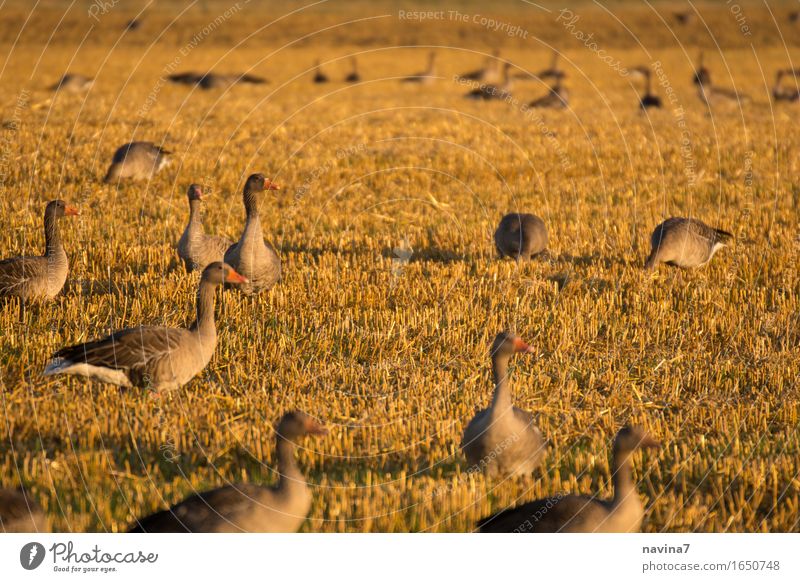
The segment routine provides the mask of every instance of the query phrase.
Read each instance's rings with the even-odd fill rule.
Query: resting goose
[[[504,100],[510,97],[513,83],[509,75],[510,63],[505,63],[503,69],[503,82],[501,85],[483,84],[467,93],[464,98],[478,100]]]
[[[7,533],[36,533],[49,532],[49,523],[40,505],[28,495],[22,488],[12,489],[0,489],[0,532]]]
[[[515,353],[532,353],[533,349],[518,337],[508,332],[501,332],[496,337],[491,348],[491,355],[495,389],[491,405],[488,409],[480,410],[467,426],[460,445],[470,465],[485,471],[490,475],[528,475],[540,464],[545,451],[545,442],[538,428],[534,424],[533,414],[513,406],[508,367],[508,362]]]
[[[614,441],[612,467],[613,499],[603,501],[595,496],[566,495],[537,500],[490,516],[479,521],[477,525],[481,533],[584,533],[594,532],[617,533],[639,532],[645,511],[632,476],[631,456],[638,448],[659,448],[660,444],[639,427],[625,427],[618,432]]]
[[[69,269],[67,256],[62,243],[58,221],[64,216],[75,216],[79,214],[78,210],[61,200],[53,200],[46,205],[44,214],[45,252],[42,257],[27,257],[23,256],[10,258],[0,261],[0,297],[18,297],[23,300],[44,299],[51,299],[59,293],[65,284]]]
[[[428,66],[426,71],[422,72],[403,78],[401,82],[408,83],[415,83],[428,84],[434,81],[436,76],[436,52],[430,51],[428,59]]]
[[[217,339],[214,315],[214,300],[217,287],[224,283],[246,283],[247,280],[230,267],[220,262],[215,262],[206,267],[202,274],[197,295],[195,322],[188,328],[174,328],[151,326],[144,326],[119,330],[105,338],[60,349],[53,356],[43,373],[45,376],[63,374],[77,375],[124,387],[150,388],[156,391],[176,389],[184,385],[205,368],[214,353]]]
[[[261,228],[259,212],[259,195],[266,190],[279,190],[279,186],[267,179],[261,174],[252,174],[246,181],[243,192],[243,199],[246,212],[246,223],[239,241],[228,248],[224,256],[225,262],[249,279],[248,283],[239,287],[244,293],[249,294],[272,288],[280,278],[281,272],[281,263],[280,258],[274,248],[264,240]]]
[[[93,85],[94,81],[92,78],[79,74],[67,73],[54,85],[50,86],[50,90],[59,92],[64,91],[74,93],[78,93],[86,91]]]
[[[517,259],[528,259],[546,250],[548,243],[548,232],[542,219],[532,214],[516,213],[509,213],[502,218],[494,235],[495,244],[501,258],[506,256]]]
[[[351,72],[347,74],[344,80],[348,83],[356,83],[361,81],[361,77],[358,71],[357,62],[356,57],[351,57],[351,63],[352,67]]]
[[[276,441],[278,481],[274,488],[245,483],[232,484],[193,495],[168,509],[140,519],[128,532],[132,533],[294,533],[301,527],[311,508],[312,496],[304,477],[295,460],[295,450],[298,440],[307,435],[324,435],[328,432],[321,424],[303,412],[290,412],[282,417],[276,429],[277,434]]]
[[[666,263],[685,268],[699,267],[707,263],[720,248],[727,245],[733,236],[730,232],[710,227],[699,220],[690,218],[672,217],[657,226],[651,236],[651,252],[645,264],[645,269],[650,270],[655,268],[658,263]]]
[[[132,142],[119,147],[114,154],[111,164],[104,179],[104,183],[116,183],[123,179],[141,180],[150,178],[169,163],[170,152],[150,142]]]
[[[216,261],[222,261],[226,250],[232,245],[231,241],[224,237],[205,234],[201,218],[202,190],[198,184],[190,184],[187,194],[190,210],[189,221],[177,245],[178,255],[183,261],[187,271],[202,270],[209,264]]]

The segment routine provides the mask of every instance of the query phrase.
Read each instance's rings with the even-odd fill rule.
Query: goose
[[[141,27],[142,21],[141,19],[133,18],[127,22],[124,30],[127,32],[129,31],[133,31],[137,30]]]
[[[301,527],[311,508],[312,496],[303,474],[296,464],[295,449],[299,440],[306,435],[323,436],[328,432],[325,427],[305,413],[296,411],[285,414],[276,427],[276,442],[278,481],[274,487],[266,487],[248,483],[237,483],[192,495],[169,509],[158,512],[138,520],[128,533],[293,533]]]
[[[490,351],[495,385],[494,395],[490,407],[478,412],[465,429],[460,447],[464,452],[468,462],[473,467],[483,469],[488,475],[528,475],[540,464],[545,451],[545,442],[538,428],[534,427],[532,414],[513,406],[508,368],[508,362],[515,353],[533,353],[533,349],[518,337],[508,332],[501,332],[495,338]]]
[[[259,212],[259,195],[266,190],[279,190],[279,186],[273,183],[262,174],[252,174],[246,181],[243,192],[243,199],[246,212],[246,220],[244,229],[238,242],[230,246],[225,253],[224,261],[250,280],[247,284],[238,287],[245,295],[271,289],[281,277],[281,263],[280,258],[274,248],[264,240],[262,233]]]
[[[217,261],[222,261],[226,250],[231,246],[232,242],[227,238],[220,236],[205,235],[201,217],[201,209],[203,193],[201,187],[197,184],[190,184],[187,195],[189,201],[190,213],[189,221],[177,245],[178,255],[183,261],[187,271],[202,270],[211,263]]]
[[[167,76],[167,80],[175,84],[195,85],[199,83],[205,75],[204,73],[192,72],[186,72],[173,74]]]
[[[344,80],[348,83],[356,83],[361,81],[361,77],[358,71],[357,65],[357,61],[355,57],[351,57],[350,61],[352,66],[351,72],[347,74]]]
[[[44,512],[39,504],[33,499],[21,487],[16,489],[5,488],[0,490],[0,532],[9,533],[45,533],[50,531],[50,527]]]
[[[228,88],[236,84],[265,84],[269,81],[261,77],[242,73],[236,74],[222,74],[210,72],[205,73],[191,72],[171,74],[166,78],[171,82],[177,84],[196,85],[204,90]]]
[[[494,50],[491,56],[486,57],[483,67],[463,74],[458,77],[461,81],[470,81],[487,82],[492,83],[497,81],[499,76],[499,61],[500,53],[498,50]]]
[[[464,98],[478,100],[507,100],[511,95],[511,91],[513,83],[509,75],[510,63],[505,63],[503,69],[503,82],[501,85],[483,84],[467,93]]]
[[[673,16],[677,23],[683,25],[687,25],[694,21],[695,14],[690,11],[682,11],[680,12],[674,12]]]
[[[116,183],[123,179],[131,179],[136,180],[149,179],[169,163],[171,152],[150,142],[133,142],[122,145],[117,149],[104,179],[104,183]]]
[[[320,65],[320,59],[316,59],[314,66],[314,70],[313,83],[317,84],[321,84],[329,82],[328,76],[322,72]]]
[[[534,73],[521,73],[517,75],[517,78],[535,78],[541,80],[545,80],[550,79],[554,80],[563,79],[566,77],[566,73],[558,67],[558,62],[560,58],[560,53],[554,49],[552,55],[551,63],[549,67],[538,72]]]
[[[709,107],[714,105],[733,104],[739,104],[743,102],[749,101],[749,96],[731,89],[717,87],[712,84],[710,73],[706,69],[704,75],[697,74],[696,79],[696,83],[698,90],[698,98]]]
[[[79,210],[60,200],[52,200],[46,205],[44,213],[45,253],[40,257],[19,256],[0,261],[0,297],[17,297],[23,300],[51,299],[59,293],[65,284],[69,270],[68,259],[62,243],[58,222],[63,216],[79,216]]]
[[[436,52],[430,51],[428,59],[428,66],[426,71],[422,72],[403,78],[401,82],[408,83],[414,83],[429,84],[436,78]]]
[[[509,213],[502,218],[494,234],[495,245],[501,258],[508,256],[518,260],[528,259],[545,251],[548,244],[548,232],[542,219],[532,214],[520,213]]]
[[[494,514],[479,521],[477,525],[480,533],[583,533],[594,532],[619,533],[640,532],[644,514],[644,508],[632,476],[631,456],[638,448],[660,448],[660,443],[639,427],[625,427],[618,432],[614,440],[612,462],[612,481],[614,492],[612,499],[608,500],[599,499],[595,496],[563,495],[538,500]]]
[[[694,84],[699,86],[710,83],[710,73],[708,69],[704,66],[704,53],[702,50],[699,54],[697,67],[696,68],[692,79]]]
[[[654,269],[658,263],[666,263],[684,268],[698,267],[707,264],[716,252],[732,240],[733,235],[726,231],[710,227],[697,219],[678,217],[671,217],[657,226],[651,236],[651,252],[645,264],[645,269],[650,270]]]
[[[62,76],[60,80],[49,88],[50,90],[58,92],[63,91],[73,93],[80,93],[85,91],[92,87],[95,79],[79,74],[71,73],[67,73]]]
[[[796,77],[794,87],[784,87],[782,84],[783,77],[786,75],[794,76],[795,71],[791,69],[786,69],[777,71],[775,85],[772,90],[772,95],[775,102],[783,101],[790,102],[795,102],[800,100],[800,88],[797,84]]]
[[[247,279],[222,262],[213,262],[203,272],[200,280],[196,304],[196,321],[188,328],[174,328],[151,326],[144,326],[119,330],[102,339],[63,348],[55,353],[43,372],[45,376],[62,374],[77,375],[124,387],[150,388],[157,392],[179,388],[188,382],[205,368],[214,353],[217,339],[214,317],[214,303],[216,288],[225,282],[238,284],[246,283]]]
[[[553,85],[549,89],[547,94],[530,102],[528,105],[529,108],[564,109],[568,107],[569,101],[569,93],[563,85],[561,78],[556,78]]]
[[[650,108],[662,108],[662,103],[661,98],[652,93],[652,82],[650,69],[646,66],[641,66],[630,70],[634,73],[644,79],[645,83],[645,93],[639,97],[639,107],[643,110]]]

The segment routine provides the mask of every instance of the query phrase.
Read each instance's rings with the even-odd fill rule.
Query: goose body
[[[119,147],[112,158],[112,162],[104,179],[105,183],[115,183],[122,179],[129,179],[136,180],[149,179],[169,163],[170,152],[150,142],[132,142]]]
[[[517,352],[533,352],[521,339],[503,331],[495,338],[491,352],[495,389],[491,406],[478,412],[466,427],[460,445],[471,467],[485,471],[489,475],[528,475],[540,464],[545,452],[545,442],[539,430],[534,424],[533,414],[513,406],[507,366],[510,358]]]
[[[630,71],[645,80],[645,89],[643,94],[639,98],[639,105],[640,109],[645,110],[652,108],[662,108],[662,100],[652,92],[652,82],[650,69],[646,66],[639,66]]]
[[[347,74],[344,80],[348,83],[356,83],[361,81],[361,77],[358,71],[357,61],[355,57],[351,57],[351,65],[352,67],[350,73]]]
[[[167,510],[161,511],[141,519],[129,531],[133,533],[234,533],[239,532],[262,533],[295,533],[303,524],[311,508],[312,496],[305,479],[295,461],[295,449],[297,441],[305,435],[323,435],[327,433],[326,429],[306,414],[299,412],[285,414],[278,425],[276,443],[279,475],[277,484],[273,487],[265,487],[253,484],[232,484],[191,496]]]
[[[237,84],[266,84],[267,80],[261,77],[244,73],[225,74],[209,72],[205,73],[191,72],[171,74],[166,78],[171,82],[177,84],[195,85],[204,90],[219,89],[225,89]]]
[[[48,203],[44,211],[45,252],[43,256],[28,257],[24,256],[10,258],[0,261],[0,297],[18,297],[23,300],[51,299],[59,293],[65,284],[69,272],[68,259],[62,243],[58,222],[62,216],[73,216],[78,214],[78,210],[58,199]]]
[[[407,83],[411,83],[428,84],[434,82],[436,75],[436,54],[430,51],[428,59],[428,65],[427,70],[404,78],[403,77],[402,82]]]
[[[612,464],[613,499],[603,500],[596,497],[573,495],[561,495],[531,502],[494,514],[477,522],[480,533],[585,533],[594,532],[617,533],[640,532],[644,514],[644,508],[633,480],[630,456],[640,447],[659,448],[659,443],[639,428],[623,428],[615,438]]]
[[[7,489],[0,489],[0,533],[41,533],[49,531],[49,523],[40,505],[20,488],[16,489]]]
[[[253,174],[248,179],[244,187],[243,198],[247,216],[244,229],[238,242],[230,246],[225,253],[224,258],[225,262],[230,265],[248,279],[248,283],[239,287],[246,294],[255,293],[272,288],[280,279],[281,271],[281,263],[280,258],[274,248],[264,240],[261,228],[259,209],[259,198],[265,190],[276,190],[280,188],[261,174]]]
[[[696,219],[679,217],[672,217],[657,226],[651,236],[651,252],[645,264],[645,269],[654,269],[658,263],[666,263],[685,268],[699,267],[707,263],[720,248],[727,245],[734,236],[729,232],[711,227]]]
[[[474,81],[492,83],[499,81],[500,71],[498,57],[499,59],[499,51],[494,51],[492,55],[486,58],[484,66],[478,69],[459,75],[459,79],[466,81]]]
[[[214,299],[216,288],[224,282],[233,283],[243,283],[247,280],[220,261],[207,266],[201,277],[197,299],[197,319],[190,328],[173,328],[157,326],[144,326],[120,330],[102,339],[60,349],[53,356],[43,373],[45,376],[62,374],[79,375],[119,386],[147,388],[157,391],[176,389],[187,383],[208,364],[215,350],[217,337],[214,316]]]
[[[50,87],[51,90],[56,91],[64,91],[74,93],[78,93],[86,91],[93,85],[94,81],[92,78],[79,74],[67,73],[54,85]]]
[[[772,91],[773,100],[776,102],[782,101],[789,102],[795,102],[800,101],[800,87],[798,87],[796,78],[795,71],[791,69],[779,70],[776,76],[776,81]],[[783,78],[785,75],[789,75],[795,78],[793,87],[784,87],[782,83]]]
[[[225,237],[208,235],[204,231],[201,217],[202,191],[199,185],[191,184],[187,193],[190,207],[190,216],[189,221],[177,245],[178,254],[184,263],[187,271],[202,270],[212,262],[222,261],[226,250],[232,245],[231,241]]]
[[[320,65],[320,60],[316,60],[314,67],[314,71],[313,82],[319,84],[327,83],[329,80],[328,76],[322,71]]]
[[[503,68],[503,82],[501,85],[487,84],[483,84],[467,93],[464,98],[476,100],[505,100],[511,97],[511,91],[513,82],[509,75],[510,63],[506,63]]]
[[[568,92],[561,82],[560,78],[557,78],[555,82],[550,88],[547,95],[534,100],[527,105],[531,108],[548,109],[565,109],[569,103],[569,96]]]
[[[528,259],[545,251],[548,244],[548,233],[545,225],[541,218],[532,214],[520,213],[509,213],[502,218],[494,235],[495,245],[501,257],[509,257],[517,259]]]

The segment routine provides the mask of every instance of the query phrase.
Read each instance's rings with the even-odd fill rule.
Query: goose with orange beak
[[[124,387],[139,387],[159,391],[180,388],[205,368],[214,353],[217,339],[214,314],[215,290],[224,283],[239,285],[246,284],[249,280],[222,262],[214,262],[204,269],[197,294],[196,321],[189,328],[174,328],[155,326],[141,326],[117,331],[105,338],[64,348],[55,353],[44,371],[44,375],[68,374],[81,376]]]

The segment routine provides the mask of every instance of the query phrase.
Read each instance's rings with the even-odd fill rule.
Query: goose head
[[[259,173],[250,175],[245,183],[244,190],[245,193],[258,193],[267,190],[279,190],[280,188],[278,185],[272,182],[262,174]]]
[[[623,427],[617,434],[614,441],[614,455],[623,455],[631,453],[640,448],[660,448],[660,442],[650,435],[643,429],[639,427]]]
[[[329,433],[327,428],[315,419],[303,412],[299,411],[293,411],[286,414],[281,418],[276,427],[276,431],[280,437],[291,442],[295,442],[301,438],[308,435],[317,436],[323,436]]]
[[[203,200],[203,192],[201,186],[194,183],[189,186],[187,193],[188,201]]]
[[[517,336],[508,331],[503,331],[496,336],[492,345],[491,352],[491,356],[501,356],[510,357],[516,353],[533,353],[534,349]]]
[[[237,272],[231,267],[223,262],[218,261],[210,264],[204,269],[201,278],[201,282],[208,282],[218,286],[224,283],[231,283],[236,284],[247,283],[248,279]]]
[[[45,220],[52,220],[57,218],[61,218],[65,216],[76,216],[80,214],[78,209],[65,203],[63,200],[52,200],[46,205],[45,212]]]

